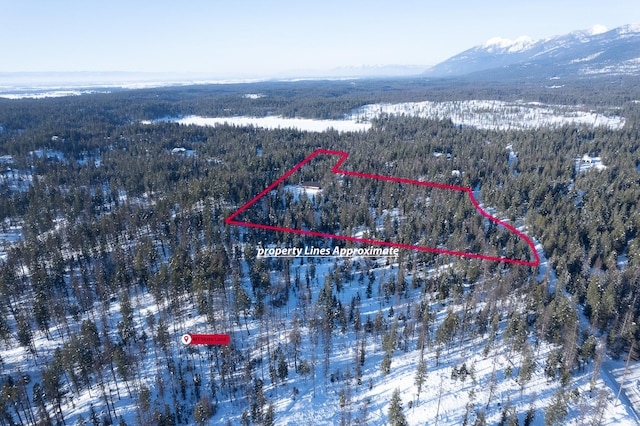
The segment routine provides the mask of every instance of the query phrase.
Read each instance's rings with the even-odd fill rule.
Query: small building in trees
[[[321,186],[319,182],[311,181],[305,181],[300,183],[300,187],[303,189],[307,191],[317,191],[321,190]]]

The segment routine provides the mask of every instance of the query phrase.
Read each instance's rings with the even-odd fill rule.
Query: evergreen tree
[[[522,394],[526,385],[531,379],[532,376],[535,369],[535,362],[530,353],[529,350],[526,350],[518,376],[518,381],[520,385]]]
[[[396,388],[393,393],[391,399],[388,411],[388,415],[389,423],[393,426],[407,426],[408,424],[403,412],[402,402],[399,389]]]
[[[194,408],[194,421],[199,425],[204,425],[214,413],[214,411],[208,396],[204,394],[196,404]]]
[[[533,421],[535,417],[535,411],[533,407],[530,407],[527,412],[524,421],[524,426],[531,426]]]
[[[280,346],[276,349],[277,363],[277,372],[278,378],[282,381],[286,381],[288,374],[288,368],[287,363],[285,359],[284,353]]]
[[[486,419],[486,415],[484,410],[481,410],[477,415],[474,424],[474,426],[486,426],[487,424]]]
[[[120,304],[120,308],[122,319],[118,324],[119,335],[120,335],[122,342],[126,344],[131,339],[135,338],[135,328],[133,320],[133,309],[126,289],[121,293]]]
[[[566,398],[562,389],[560,389],[554,396],[552,402],[549,406],[545,408],[544,413],[545,414],[544,419],[545,425],[551,426],[560,425],[564,424],[564,421],[568,413],[567,404]]]
[[[382,362],[381,363],[381,369],[382,371],[385,376],[389,374],[390,373],[391,363],[391,358],[392,356],[388,353],[386,353],[383,358]]]
[[[30,324],[26,316],[19,315],[17,319],[17,332],[18,342],[23,346],[33,351],[33,336]]]
[[[275,413],[274,409],[273,404],[274,403],[270,402],[265,413],[263,421],[263,425],[266,426],[274,426],[275,424]]]
[[[425,382],[427,375],[427,369],[425,359],[421,358],[418,364],[416,371],[416,375],[414,380],[417,390],[417,397],[419,402],[419,399],[423,384]]]

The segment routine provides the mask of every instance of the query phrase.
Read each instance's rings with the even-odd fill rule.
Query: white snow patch
[[[311,187],[305,187],[301,185],[286,185],[283,191],[292,193],[294,197],[294,201],[298,201],[301,195],[306,195],[311,200],[323,191],[319,188]]]
[[[576,172],[583,173],[593,169],[598,170],[603,170],[608,167],[602,164],[601,157],[592,157],[586,154],[581,157],[577,157],[575,160],[576,168]]]
[[[406,115],[434,119],[451,119],[454,124],[484,129],[501,130],[521,130],[545,127],[557,127],[565,125],[582,125],[596,127],[605,127],[615,130],[622,128],[624,124],[624,118],[620,116],[600,114],[592,111],[584,111],[578,107],[566,105],[548,105],[535,102],[525,102],[521,101],[509,102],[493,100],[466,100],[460,101],[433,102],[429,101],[400,103],[394,104],[374,104],[366,105],[354,111],[351,116],[358,121],[364,121],[386,114],[396,116]]]
[[[183,147],[176,147],[171,150],[172,155],[173,154],[181,155],[187,157],[192,157],[196,155],[196,151],[195,150],[187,149]]]
[[[518,153],[513,151],[513,146],[514,145],[510,144],[505,147],[509,152],[508,164],[510,167],[514,165],[517,162],[518,158]]]
[[[466,100],[460,101],[433,102],[429,101],[388,104],[367,104],[353,111],[341,120],[322,120],[303,118],[288,118],[280,116],[255,117],[249,116],[221,117],[204,117],[195,115],[184,117],[165,117],[153,120],[142,120],[140,124],[152,124],[162,122],[172,122],[187,125],[210,126],[226,125],[239,126],[252,126],[269,129],[291,128],[303,131],[322,132],[332,129],[339,132],[363,132],[369,130],[372,125],[370,121],[383,115],[399,116],[403,115],[434,119],[449,119],[456,125],[495,130],[521,130],[545,127],[559,127],[565,125],[604,127],[614,130],[622,128],[625,122],[623,117],[615,115],[607,115],[591,111],[585,111],[576,106],[560,105],[547,105],[536,102],[484,100]]]
[[[5,261],[7,257],[8,252],[13,244],[23,239],[22,226],[21,222],[12,221],[9,219],[5,219],[0,225],[0,261]]]
[[[25,92],[0,93],[0,97],[3,98],[15,100],[20,99],[40,99],[54,97],[58,97],[79,96],[84,94],[101,93],[109,93],[109,91],[85,90],[51,90],[47,91]]]
[[[619,75],[637,74],[640,70],[640,57],[626,60],[615,64],[598,68],[590,67],[585,67],[581,69],[581,73],[588,75],[606,74]]]
[[[628,257],[625,255],[621,255],[617,256],[617,267],[622,270],[626,268],[628,264]]]
[[[35,151],[31,151],[30,154],[38,158],[42,158],[43,156],[48,159],[56,158],[57,160],[62,162],[66,162],[65,154],[60,151],[48,150],[37,150]]]
[[[322,132],[333,129],[339,132],[363,132],[371,128],[371,122],[359,122],[353,119],[341,120],[321,120],[301,118],[287,118],[280,116],[258,117],[241,116],[239,117],[211,117],[189,116],[183,118],[166,120],[181,124],[188,125],[209,126],[213,127],[226,124],[236,126],[254,126],[269,129],[292,128],[303,131],[318,132]]]
[[[513,53],[525,50],[535,41],[530,37],[526,36],[521,36],[513,40],[509,39],[500,37],[495,37],[490,39],[481,46],[490,53]]]
[[[605,51],[601,51],[585,57],[583,58],[575,59],[569,62],[571,64],[576,63],[587,62],[592,60],[596,58],[601,55]]]
[[[446,156],[447,159],[451,159],[451,154],[449,153],[445,154],[440,152],[435,152],[434,151],[433,156],[437,158],[441,157]]]
[[[618,28],[618,34],[631,34],[640,32],[640,24],[636,23],[632,24],[629,24]]]
[[[600,24],[596,24],[588,30],[589,34],[594,35],[596,35],[604,33],[608,31],[608,28],[605,26]]]

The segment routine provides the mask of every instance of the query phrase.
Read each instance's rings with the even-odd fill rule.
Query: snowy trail
[[[621,393],[620,390],[621,385],[617,381],[613,375],[612,370],[614,367],[611,362],[612,361],[607,360],[602,363],[601,369],[602,377],[606,384],[614,391],[616,396],[617,396],[620,391],[620,396],[619,401],[624,405],[627,410],[635,419],[638,425],[640,423],[640,417],[633,404],[627,395],[626,391],[623,386]]]

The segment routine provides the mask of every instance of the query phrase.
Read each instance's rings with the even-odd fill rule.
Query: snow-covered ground
[[[323,191],[319,187],[315,187],[309,186],[306,187],[301,185],[286,185],[284,189],[285,192],[291,192],[293,196],[293,200],[297,202],[301,195],[305,195],[311,200]]]
[[[13,99],[40,99],[58,97],[79,96],[84,94],[101,93],[110,93],[106,90],[96,90],[89,89],[85,90],[49,90],[20,92],[0,93],[0,98]]]
[[[640,58],[635,58],[633,59],[626,60],[613,65],[597,67],[591,66],[586,66],[581,69],[581,73],[588,75],[606,74],[615,75],[624,75],[637,74],[640,70]]]
[[[4,172],[0,173],[0,184],[8,184],[9,189],[13,192],[13,191],[17,191],[22,192],[27,191],[29,187],[33,181],[33,177],[30,171],[22,171],[8,167]]]
[[[376,104],[366,105],[355,111],[352,116],[359,120],[368,120],[382,114],[415,116],[427,118],[445,119],[450,118],[454,124],[478,128],[499,130],[518,129],[527,129],[543,127],[558,127],[564,125],[580,125],[620,129],[624,124],[624,118],[616,115],[605,115],[568,105],[551,105],[534,102],[507,102],[495,100],[466,100],[458,101],[434,102],[430,101],[389,104]]]
[[[0,225],[0,261],[4,261],[6,259],[9,248],[15,243],[23,238],[22,229],[21,224],[13,223],[7,219],[2,223]]]
[[[186,157],[192,157],[196,156],[196,151],[182,147],[176,147],[171,150],[172,154],[185,156]]]
[[[594,169],[599,171],[607,168],[602,162],[601,157],[593,157],[585,154],[581,157],[577,157],[575,160],[576,168],[576,172],[583,173],[588,171]]]
[[[280,116],[254,117],[247,116],[225,117],[213,117],[191,116],[176,118],[166,117],[154,121],[144,120],[143,125],[161,121],[169,121],[186,125],[215,126],[225,124],[237,126],[254,126],[268,129],[293,128],[304,131],[321,132],[333,129],[342,132],[365,131],[371,128],[371,120],[384,115],[398,116],[403,115],[435,119],[451,119],[454,124],[484,129],[502,130],[517,129],[521,130],[545,127],[556,127],[567,125],[598,127],[606,127],[612,129],[620,129],[624,124],[624,118],[616,115],[606,115],[566,105],[549,105],[533,102],[508,102],[493,100],[467,100],[461,101],[434,102],[430,101],[387,104],[372,104],[363,106],[353,111],[342,120],[321,120],[302,118],[288,118]]]
[[[54,158],[58,160],[58,161],[65,162],[66,160],[65,155],[61,151],[53,150],[38,150],[30,152],[30,154],[38,158],[40,158],[44,157],[48,159],[52,159]]]
[[[342,132],[365,131],[371,127],[371,123],[367,122],[357,122],[354,120],[320,120],[301,118],[287,118],[279,116],[259,117],[249,117],[245,116],[237,117],[211,117],[190,116],[182,118],[170,120],[181,124],[188,125],[211,126],[217,126],[226,124],[236,126],[254,126],[268,129],[289,128],[293,128],[304,131],[317,132],[323,132],[332,129]]]
[[[108,93],[113,90],[124,89],[144,89],[179,86],[250,83],[265,81],[265,78],[212,78],[208,75],[161,73],[97,73],[85,72],[75,73],[26,73],[22,74],[10,73],[0,73],[0,98],[13,99],[38,99],[54,97],[77,96],[94,93]]]
[[[384,284],[398,277],[398,265],[393,259],[314,259],[314,275],[309,286],[292,291],[288,303],[279,308],[271,308],[270,327],[250,317],[247,325],[220,318],[219,324],[228,324],[235,349],[260,358],[266,341],[275,347],[282,344],[288,354],[289,373],[285,381],[273,384],[265,365],[256,367],[252,375],[263,378],[265,398],[274,404],[276,425],[336,425],[345,417],[375,426],[388,424],[389,401],[394,390],[399,389],[408,424],[461,425],[467,411],[470,425],[479,411],[486,411],[487,424],[498,424],[505,406],[515,409],[521,424],[529,407],[536,413],[533,425],[542,426],[544,409],[551,404],[560,388],[557,380],[549,380],[544,373],[545,359],[556,347],[529,337],[527,343],[535,361],[534,372],[524,387],[518,380],[523,360],[520,351],[511,349],[505,340],[508,306],[525,306],[527,301],[513,293],[497,303],[496,313],[497,329],[481,334],[473,332],[476,315],[488,302],[481,296],[477,303],[467,305],[469,320],[464,338],[458,334],[450,344],[438,344],[434,336],[450,311],[463,318],[465,300],[437,300],[434,294],[410,286],[415,277],[433,277],[454,272],[457,264],[444,256],[437,265],[414,274],[405,272],[409,290],[406,296],[384,297]],[[133,350],[138,356],[139,374],[127,384],[122,380],[114,381],[105,369],[105,388],[95,385],[75,395],[68,384],[62,406],[68,424],[77,424],[81,415],[86,421],[88,408],[91,404],[98,413],[106,413],[105,398],[109,400],[116,419],[121,416],[129,424],[138,424],[138,392],[142,384],[151,390],[154,404],[174,404],[171,394],[177,387],[167,368],[168,362],[183,371],[185,380],[192,380],[198,372],[207,382],[214,376],[209,371],[208,349],[203,347],[184,347],[179,340],[184,333],[211,332],[205,316],[196,314],[193,301],[186,297],[176,301],[183,313],[180,319],[167,318],[171,340],[167,360],[150,344],[147,351]],[[385,354],[380,336],[362,331],[357,335],[349,324],[343,333],[338,326],[332,331],[329,369],[324,376],[323,336],[318,346],[311,343],[312,328],[307,320],[299,325],[302,339],[298,361],[313,363],[315,373],[304,375],[295,371],[288,347],[293,315],[309,319],[326,276],[333,276],[346,264],[349,278],[342,277],[341,291],[332,290],[342,306],[347,307],[354,297],[359,297],[358,307],[363,324],[380,312],[384,322],[390,325],[398,318],[397,343],[394,347],[389,374],[384,375],[380,367]],[[636,425],[629,398],[615,402],[621,363],[606,364],[596,382],[596,392],[590,392],[590,382],[594,375],[592,363],[574,371],[566,392],[569,407],[565,425],[576,425],[602,418],[602,425]],[[420,353],[412,326],[417,326],[416,307],[422,300],[427,303],[432,320],[429,341],[424,353],[428,376],[418,397],[415,379]],[[137,335],[153,333],[146,318],[154,316],[156,324],[164,314],[148,291],[137,288],[130,293]],[[0,353],[6,371],[19,371],[36,378],[41,367],[21,346],[13,343],[0,345]],[[228,391],[218,391],[218,411],[210,424],[240,424],[242,412],[248,408],[242,394],[229,397]],[[111,300],[105,318],[113,342],[118,341],[116,324],[122,320],[120,301]],[[39,354],[51,356],[59,343],[59,339],[48,339],[41,331],[35,331],[34,342]],[[295,259],[290,266],[291,278],[307,276],[311,259]],[[361,369],[361,383],[356,382],[354,366],[357,362],[359,345],[364,340],[366,359]],[[540,245],[536,244],[542,263],[539,279],[548,274],[541,269],[549,266]],[[53,337],[68,333],[60,324],[49,329]],[[103,318],[85,312],[83,319],[93,318],[101,331]],[[372,298],[365,297],[368,276],[373,277]],[[177,400],[192,412],[194,397]],[[279,283],[283,273],[271,269],[271,283]],[[464,366],[470,374],[456,377],[452,373]],[[242,284],[250,293],[251,283],[245,272]],[[342,390],[347,395],[344,407],[339,406]],[[627,388],[637,378],[628,374]],[[165,386],[165,397],[159,396],[161,386]],[[300,296],[308,291],[310,298],[306,301]],[[491,285],[482,278],[478,285]],[[228,317],[231,313],[219,312],[220,317]],[[227,282],[227,292],[231,293],[231,283]],[[599,393],[603,403],[596,405]],[[550,269],[551,282],[556,278]],[[408,349],[403,349],[404,338]]]

